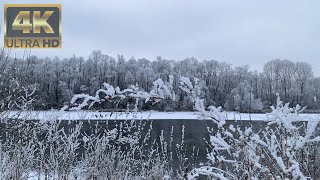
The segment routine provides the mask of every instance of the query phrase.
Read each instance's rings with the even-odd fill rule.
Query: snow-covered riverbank
[[[13,118],[17,119],[32,120],[36,119],[43,120],[52,120],[56,119],[63,120],[114,120],[139,119],[148,120],[146,119],[155,120],[177,120],[181,119],[188,120],[202,119],[198,112],[164,112],[150,111],[133,113],[119,112],[104,112],[82,111],[64,111],[53,110],[49,111],[12,111],[4,112],[0,115],[3,117]],[[267,121],[268,119],[267,114],[253,114],[233,112],[226,112],[225,114],[227,120],[242,120],[249,121],[247,120],[258,121]],[[320,119],[320,114],[299,114],[299,115],[303,121],[310,120],[315,120]]]

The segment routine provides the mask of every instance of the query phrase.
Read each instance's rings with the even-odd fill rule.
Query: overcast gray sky
[[[140,58],[144,57],[150,60],[154,60],[158,56],[168,59],[182,60],[188,57],[194,57],[200,60],[213,59],[237,65],[248,65],[253,69],[262,70],[263,64],[270,60],[278,58],[283,59],[289,59],[293,61],[304,61],[311,64],[316,75],[320,76],[320,0],[311,1],[291,0],[231,0],[146,0],[82,0],[37,0],[20,1],[18,0],[6,0],[0,2],[3,8],[3,3],[62,3],[62,49],[32,49],[32,54],[44,57],[69,57],[73,55],[87,57],[93,49],[100,49],[106,54],[114,56],[121,53],[127,58],[131,57]],[[22,50],[11,50],[18,56],[22,54]]]

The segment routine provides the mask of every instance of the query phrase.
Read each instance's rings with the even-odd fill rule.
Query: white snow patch
[[[202,120],[201,114],[198,112],[164,112],[150,111],[130,113],[124,112],[97,112],[81,110],[79,111],[65,111],[51,110],[49,111],[7,111],[1,113],[1,117],[5,117],[18,119],[29,120],[33,120],[37,119],[42,120],[129,120],[133,119],[152,120],[198,120]],[[252,114],[232,112],[228,112],[224,114],[226,115],[226,120],[237,120],[250,121],[250,119],[253,121],[268,121],[266,114]],[[319,119],[320,114],[298,114],[302,121],[310,120],[315,119]]]

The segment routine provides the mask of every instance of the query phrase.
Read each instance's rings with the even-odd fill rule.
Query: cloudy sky
[[[320,1],[282,0],[267,0],[263,1],[253,0],[219,0],[103,0],[79,0],[75,1],[71,0],[37,0],[22,1],[16,0],[6,0],[0,2],[3,8],[3,3],[62,3],[62,49],[44,49],[32,50],[32,54],[44,57],[69,57],[73,55],[87,57],[93,49],[100,49],[106,54],[114,56],[121,53],[127,58],[133,57],[140,58],[144,57],[150,60],[154,60],[158,56],[168,59],[182,60],[188,57],[194,57],[200,60],[213,59],[237,65],[249,65],[253,69],[261,70],[265,62],[276,58],[308,62],[313,66],[315,74],[320,76]],[[11,50],[18,56],[22,54],[21,50]]]

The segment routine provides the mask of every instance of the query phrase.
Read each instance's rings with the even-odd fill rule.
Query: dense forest
[[[104,54],[98,50],[92,52],[88,59],[74,56],[70,58],[61,59],[57,58],[41,58],[34,56],[28,56],[24,58],[17,58],[10,56],[5,61],[1,61],[2,74],[1,77],[1,92],[2,109],[6,108],[4,99],[9,96],[14,96],[14,93],[5,91],[15,86],[18,89],[24,88],[20,93],[28,90],[35,99],[30,108],[37,110],[54,109],[60,108],[64,105],[69,103],[74,94],[94,94],[96,90],[102,87],[104,82],[122,89],[132,85],[137,85],[142,89],[146,91],[150,91],[154,81],[160,78],[167,83],[171,74],[176,80],[181,77],[196,78],[200,79],[200,87],[203,92],[203,98],[206,104],[221,106],[225,109],[246,112],[250,111],[257,112],[267,109],[272,105],[276,103],[275,99],[277,92],[283,100],[292,104],[299,104],[306,107],[310,110],[317,110],[319,103],[316,98],[320,96],[320,78],[314,77],[311,65],[304,62],[293,62],[289,60],[282,60],[278,59],[269,61],[264,65],[263,72],[251,71],[248,66],[242,66],[236,67],[230,64],[213,60],[198,60],[194,58],[189,58],[179,61],[164,59],[158,56],[156,60],[138,59],[132,58],[126,59],[121,55],[115,58]],[[179,83],[174,81],[173,88],[175,91],[177,101],[183,104],[188,101],[179,88]],[[176,106],[169,109],[165,104],[160,107],[156,110],[191,110],[192,106]]]

